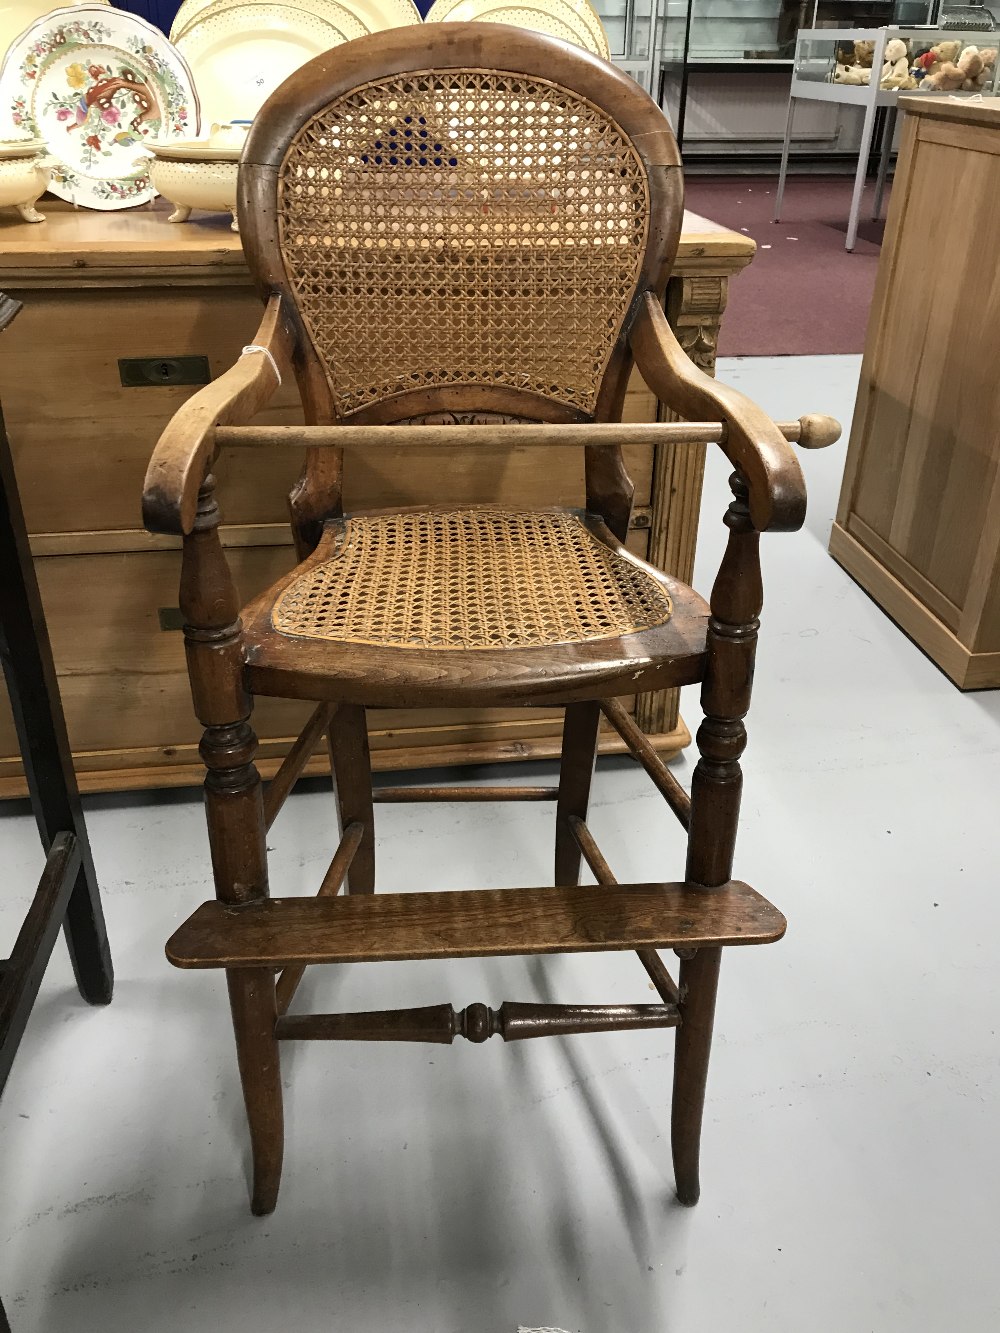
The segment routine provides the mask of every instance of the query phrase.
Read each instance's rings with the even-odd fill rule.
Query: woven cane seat
[[[640,565],[607,547],[574,514],[566,512],[515,512],[492,508],[451,508],[347,518],[333,554],[286,587],[274,606],[273,625],[282,634],[321,640],[439,650],[489,650],[578,643],[631,633],[667,622],[671,613],[670,595]]]
[[[299,567],[243,609],[249,683],[255,693],[307,699],[333,699],[392,707],[534,701],[540,698],[600,697],[689,683],[702,678],[708,608],[698,595],[630,553],[593,515],[569,510],[517,511],[482,505],[363,513],[327,522],[316,551]]]

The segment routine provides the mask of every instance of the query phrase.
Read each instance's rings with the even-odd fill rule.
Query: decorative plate
[[[0,4],[0,54],[5,51],[25,30],[39,19],[51,12],[53,5],[50,0],[8,0],[8,3]],[[110,0],[80,0],[80,3],[96,3],[107,4]]]
[[[370,32],[421,23],[422,19],[413,0],[345,0],[345,8]],[[170,32],[170,40],[175,43],[210,8],[215,12],[220,6],[220,0],[184,0],[174,18]],[[322,18],[327,17],[323,0],[281,0],[289,7],[299,9]],[[221,6],[230,8],[234,4],[258,3],[258,0],[229,0]]]
[[[263,4],[270,6],[277,4],[282,8],[297,11],[327,23],[339,30],[345,22],[349,25],[353,22],[360,23],[365,33],[372,31],[363,20],[357,16],[354,0],[210,0],[186,25],[177,40],[179,44],[202,25],[233,9],[255,10]],[[250,28],[244,11],[242,27]]]
[[[345,0],[347,6],[359,21],[365,24],[372,32],[422,23],[423,19],[413,0]]]
[[[165,140],[197,132],[199,124],[198,102],[189,68],[163,35],[146,21],[109,6],[89,4],[57,9],[35,23],[11,45],[0,71],[0,117],[20,132],[41,137],[56,160],[49,190],[71,203],[101,210],[114,210],[147,202],[156,194],[135,150],[149,139]]]
[[[510,0],[462,0],[442,19],[433,20],[429,12],[426,21],[453,22],[485,22],[504,23],[556,37],[570,44],[598,54],[593,36],[565,3],[560,10],[557,0],[543,0],[537,3],[518,2]]]
[[[610,46],[602,20],[594,7],[586,0],[563,0],[592,35],[595,45],[590,48],[593,52],[610,61],[611,57]],[[549,4],[551,0],[545,0],[545,5]],[[559,16],[554,9],[554,16]]]
[[[317,55],[354,38],[366,35],[368,30],[335,0],[325,0],[324,9],[332,15],[335,8],[342,12],[335,22],[282,4],[268,3],[238,5],[194,22],[178,40],[178,48],[188,60],[203,97],[205,118],[220,121],[250,120],[274,90],[297,69]]]
[[[606,59],[610,59],[610,46],[601,20],[587,0],[531,0],[527,3],[508,0],[436,0],[426,15],[425,22],[451,22],[468,21],[503,22],[560,37]]]

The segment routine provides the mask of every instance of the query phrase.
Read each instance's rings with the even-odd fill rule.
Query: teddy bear
[[[911,68],[911,74],[917,83],[923,80],[937,62],[937,58],[931,47],[923,47],[913,54]]]
[[[987,85],[992,78],[998,52],[996,48],[985,48],[979,50],[979,55],[983,63],[983,68],[975,81],[977,89],[981,89]]]
[[[931,49],[939,61],[946,62],[954,62],[962,49],[962,44],[960,40],[954,39],[948,39],[935,45]]]
[[[920,82],[921,91],[952,91],[961,89],[965,79],[965,73],[952,61],[938,61],[933,67],[932,71]]]
[[[965,76],[962,86],[963,91],[975,91],[978,87],[978,80],[983,70],[983,61],[977,47],[969,46],[961,53],[956,64]]]
[[[866,85],[870,83],[875,46],[875,40],[856,40],[851,44],[839,44],[836,51],[836,65],[831,81],[838,83],[856,85]]]
[[[857,85],[865,84],[869,82],[871,70],[855,64],[849,65],[842,63],[836,63],[833,78],[834,83]]]
[[[880,76],[880,87],[884,89],[906,89],[916,87],[916,81],[910,74],[908,51],[906,43],[902,39],[893,38],[885,45],[884,60]]]
[[[962,50],[956,61],[953,57],[942,57],[933,67],[920,84],[921,90],[952,91],[962,90],[971,91],[977,87],[976,81],[984,69],[983,62],[976,46],[969,46]],[[932,49],[939,52],[941,47],[952,47],[959,44],[947,41]]]
[[[928,82],[932,77],[938,79],[943,64],[952,65],[952,70],[946,78],[950,87],[960,86],[953,82],[957,68],[954,64],[962,48],[961,41],[950,39],[937,44],[917,57],[913,71],[923,91],[938,87],[938,82]]]

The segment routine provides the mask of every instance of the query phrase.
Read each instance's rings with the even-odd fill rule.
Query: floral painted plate
[[[55,10],[36,22],[12,44],[0,70],[0,133],[11,123],[16,132],[42,137],[55,161],[49,191],[72,203],[100,210],[113,210],[145,203],[156,195],[137,149],[149,140],[163,141],[198,133],[199,109],[191,73],[184,60],[156,28],[131,14],[96,3]]]
[[[0,0],[0,53],[4,52],[12,42],[34,22],[50,12],[54,6],[47,0]],[[82,0],[83,3],[105,3],[109,0]]]

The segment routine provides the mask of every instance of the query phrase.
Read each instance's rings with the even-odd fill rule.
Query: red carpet
[[[771,222],[777,178],[728,177],[724,179],[687,177],[686,206],[692,211],[753,237],[759,248],[751,265],[731,282],[718,352],[722,355],[789,355],[855,353],[862,352],[885,221],[872,222],[873,184],[866,189],[856,250],[849,255],[844,247],[852,183],[851,177],[790,177],[786,184],[782,222]]]

